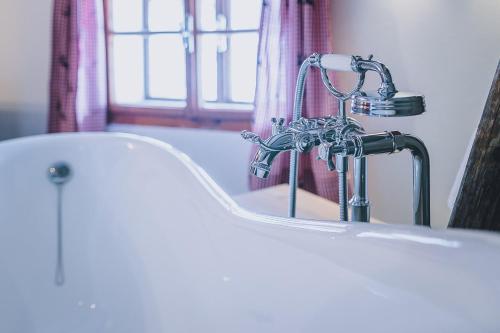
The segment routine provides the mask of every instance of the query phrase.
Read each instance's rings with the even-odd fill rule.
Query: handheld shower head
[[[377,92],[360,92],[352,98],[351,112],[357,114],[361,114],[376,117],[401,117],[418,115],[425,112],[425,104],[424,95],[406,92],[398,92],[391,97],[387,98],[383,97]]]

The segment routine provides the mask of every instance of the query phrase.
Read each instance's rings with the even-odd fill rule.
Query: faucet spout
[[[271,170],[271,166],[274,159],[278,154],[278,152],[273,152],[269,151],[264,148],[259,148],[253,160],[250,165],[250,173],[253,175],[263,179],[267,178],[269,175]]]
[[[291,132],[285,132],[276,134],[263,141],[253,133],[247,132],[243,132],[242,137],[254,143],[258,143],[260,147],[259,148],[250,164],[250,173],[253,175],[264,179],[268,177],[270,173],[272,164],[275,158],[280,152],[290,150],[295,147],[294,136]]]

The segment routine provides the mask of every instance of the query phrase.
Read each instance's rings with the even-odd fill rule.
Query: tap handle
[[[262,141],[260,137],[256,134],[255,133],[244,130],[241,133],[242,138],[247,141],[251,142],[255,144],[260,144]]]
[[[332,146],[324,143],[319,146],[318,151],[318,159],[323,160],[327,162],[327,167],[329,171],[334,171],[336,167],[334,162],[333,159],[333,153],[331,148]]]
[[[278,118],[273,117],[272,119],[271,117],[272,127],[272,135],[275,135],[280,133],[284,130],[284,126],[283,126],[285,119],[283,118]]]
[[[350,55],[334,54],[321,54],[319,63],[320,67],[329,70],[336,71],[340,71],[351,72],[356,70],[354,66],[355,60],[354,56]]]
[[[260,136],[252,132],[250,132],[245,130],[241,132],[241,134],[242,138],[246,140],[255,144],[258,144],[260,147],[269,151],[274,151],[278,152],[283,151],[288,149],[284,148],[274,148],[265,143],[260,137]]]
[[[280,118],[273,117],[272,116],[271,121],[273,124],[283,125],[285,120],[285,119],[280,117]]]

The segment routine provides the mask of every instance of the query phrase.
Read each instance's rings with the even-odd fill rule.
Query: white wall
[[[0,0],[0,139],[46,132],[46,126],[48,98],[49,63],[50,47],[50,27],[52,7],[52,0]]]
[[[417,91],[426,94],[427,113],[418,117],[398,119],[382,119],[360,118],[368,131],[399,130],[417,135],[427,144],[431,158],[432,222],[434,226],[446,227],[450,212],[447,206],[447,199],[470,137],[479,121],[500,55],[500,0],[332,0],[334,52],[366,56],[372,54],[391,69],[398,90]],[[411,164],[408,152],[397,155],[374,157],[370,158],[369,182],[374,215],[385,221],[410,223],[411,195]],[[346,88],[353,78],[341,76],[341,85]],[[372,88],[376,88],[376,78],[372,77],[369,83]]]

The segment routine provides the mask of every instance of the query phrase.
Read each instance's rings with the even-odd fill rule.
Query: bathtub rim
[[[257,223],[284,227],[294,229],[300,229],[326,233],[343,233],[347,231],[351,231],[357,234],[364,233],[369,233],[374,231],[404,233],[411,235],[442,236],[451,236],[476,240],[483,240],[487,239],[497,243],[500,249],[500,234],[493,233],[488,231],[468,229],[432,229],[427,227],[402,224],[377,224],[351,221],[345,222],[334,220],[320,220],[296,218],[292,219],[285,217],[267,215],[250,211],[238,205],[214,180],[204,169],[191,159],[188,155],[167,142],[147,136],[129,133],[99,131],[101,132],[72,132],[41,134],[10,139],[0,142],[0,154],[2,149],[11,149],[17,145],[27,145],[37,142],[44,142],[58,141],[62,138],[80,139],[85,138],[109,138],[129,140],[146,144],[168,152],[186,167],[202,186],[219,204],[226,211],[239,219],[235,222]]]

